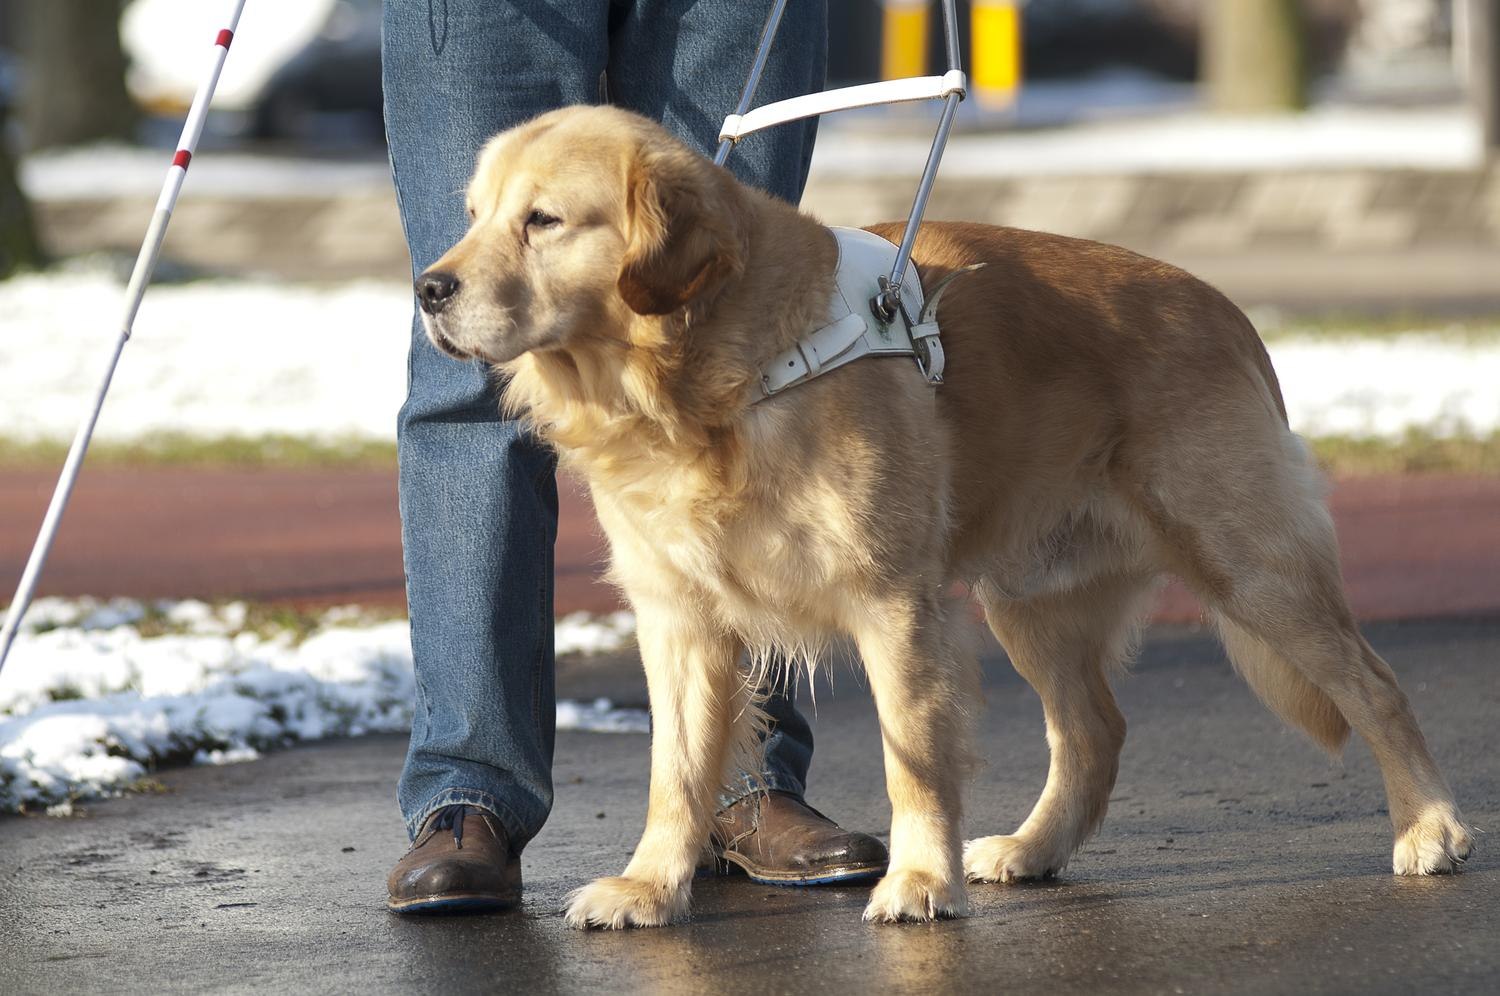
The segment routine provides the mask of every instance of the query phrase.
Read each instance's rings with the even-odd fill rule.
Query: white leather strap
[[[824,327],[777,356],[763,370],[763,386],[769,395],[800,381],[817,375],[841,354],[853,346],[864,335],[864,322],[852,313],[833,325]]]
[[[757,107],[742,115],[732,114],[726,117],[718,139],[736,141],[750,134],[778,124],[837,111],[886,104],[945,98],[954,93],[965,94],[967,87],[965,74],[959,70],[951,70],[941,76],[917,77],[863,84],[794,97]]]
[[[926,357],[924,371],[933,384],[941,381],[943,358],[936,321],[928,321],[908,331],[905,315],[899,314],[889,323],[879,321],[869,304],[880,291],[880,279],[888,275],[897,246],[864,230],[833,228],[839,252],[834,293],[830,302],[827,321],[761,367],[761,399],[767,398],[862,357],[888,355]],[[905,314],[920,315],[925,308],[919,273],[912,266],[901,291]],[[919,337],[926,350],[918,350],[914,343]]]
[[[764,394],[768,396],[859,358],[870,355],[912,355],[912,349],[904,337],[883,341],[867,336],[867,323],[859,315],[851,313],[836,323],[816,331],[797,344],[772,359],[763,369],[762,385]]]
[[[926,361],[924,365],[924,372],[932,383],[941,383],[945,365],[945,357],[939,337],[939,330],[936,320],[930,320],[912,326],[910,330],[913,342],[926,347]]]

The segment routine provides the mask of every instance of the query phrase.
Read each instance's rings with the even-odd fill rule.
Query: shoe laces
[[[463,804],[457,804],[444,807],[437,811],[432,827],[436,831],[452,829],[456,848],[462,849],[462,844],[464,820],[471,807]]]

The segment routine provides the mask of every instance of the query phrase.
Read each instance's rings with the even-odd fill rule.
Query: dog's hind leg
[[[966,914],[967,902],[960,858],[961,786],[970,766],[970,709],[977,693],[977,658],[959,640],[949,621],[963,611],[957,604],[933,595],[883,601],[854,633],[867,672],[879,715],[892,816],[889,871],[875,887],[863,916],[868,921],[920,921]]]
[[[1006,650],[1015,668],[1036,690],[1043,704],[1051,762],[1045,787],[1029,816],[1013,834],[972,839],[964,847],[964,868],[970,881],[1005,882],[1049,877],[1062,870],[1078,847],[1102,822],[1115,780],[1126,727],[1109,685],[1109,675],[1126,657],[1139,620],[1156,586],[1146,574],[1113,574],[1097,577],[1071,590],[1017,600],[1005,599],[984,581],[975,587],[991,627]]]
[[[742,693],[737,664],[742,648],[738,641],[705,623],[637,602],[638,624],[637,637],[647,678],[652,717],[651,772],[647,820],[643,835],[623,876],[598,879],[571,895],[565,918],[572,926],[614,928],[662,925],[687,912],[692,876],[709,834],[716,796],[723,782],[731,737],[736,724],[751,722]]]
[[[1270,709],[1326,747],[1337,751],[1351,726],[1369,744],[1383,774],[1396,840],[1392,867],[1399,875],[1455,872],[1471,850],[1471,837],[1393,672],[1359,633],[1343,592],[1335,534],[1313,470],[1298,440],[1278,425],[1278,438],[1256,447],[1252,431],[1239,434],[1240,446],[1212,448],[1195,474],[1165,477],[1171,483],[1139,491],[1145,516],[1153,522],[1166,557],[1218,618],[1227,649],[1239,670]]]

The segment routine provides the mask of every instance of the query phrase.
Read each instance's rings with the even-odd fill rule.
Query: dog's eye
[[[554,227],[561,224],[561,219],[543,211],[534,209],[530,213],[526,221],[526,227],[549,228]]]

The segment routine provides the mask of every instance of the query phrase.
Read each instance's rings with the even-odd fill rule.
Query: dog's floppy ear
[[[716,167],[685,149],[641,150],[629,168],[627,180],[627,245],[617,283],[620,294],[632,310],[641,315],[667,315],[682,308],[712,286],[743,270],[745,246],[740,233],[739,200],[733,197],[733,180]]]

